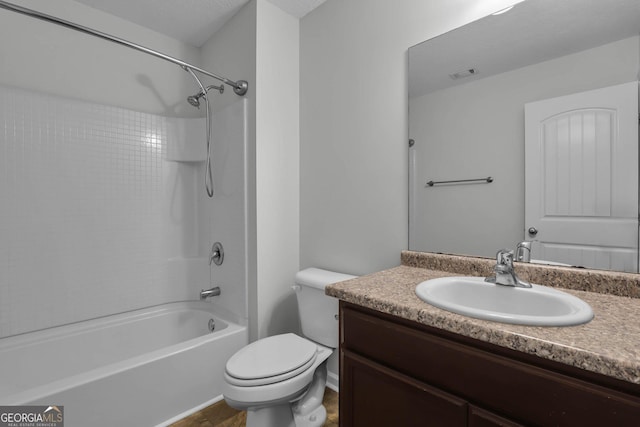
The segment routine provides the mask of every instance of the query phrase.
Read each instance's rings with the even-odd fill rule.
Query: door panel
[[[525,240],[534,239],[532,258],[561,262],[580,266],[638,272],[638,82],[624,84],[531,103],[525,105],[525,229],[533,227],[538,231],[535,236],[525,231]]]

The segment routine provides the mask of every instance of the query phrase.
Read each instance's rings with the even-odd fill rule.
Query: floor
[[[246,412],[236,410],[228,406],[223,400],[172,424],[170,427],[246,427]],[[338,393],[328,388],[325,391],[323,402],[327,412],[327,419],[323,427],[338,427]]]

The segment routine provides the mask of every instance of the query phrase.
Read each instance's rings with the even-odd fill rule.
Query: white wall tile
[[[172,301],[198,298],[196,290],[207,286],[208,276],[205,256],[202,252],[202,225],[204,216],[199,198],[202,163],[167,161],[165,155],[170,144],[183,145],[185,126],[175,126],[175,119],[8,87],[0,85],[0,337]],[[245,217],[239,211],[233,215]]]
[[[213,123],[217,137],[213,139],[212,154],[214,196],[210,200],[205,194],[208,216],[208,251],[216,240],[223,244],[225,255],[223,264],[219,266],[211,264],[211,285],[221,287],[221,296],[213,299],[213,303],[248,320],[247,293],[247,273],[246,269],[247,249],[246,235],[247,231],[246,216],[240,214],[245,211],[247,188],[246,181],[247,115],[247,99],[239,99],[214,114]]]

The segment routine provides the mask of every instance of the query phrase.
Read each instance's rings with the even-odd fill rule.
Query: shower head
[[[211,86],[206,87],[205,92],[201,91],[198,94],[190,96],[187,97],[187,101],[193,106],[197,108],[201,107],[200,106],[200,98],[205,97],[206,100],[206,93],[210,91],[211,89],[215,89],[217,90],[222,94],[224,91],[224,85],[216,86],[211,85]]]
[[[187,97],[187,101],[193,106],[197,108],[201,107],[200,106],[200,103],[199,98],[205,95],[201,92],[199,94],[190,96]]]

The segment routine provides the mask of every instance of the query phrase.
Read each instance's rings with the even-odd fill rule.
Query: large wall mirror
[[[638,86],[640,55],[640,0],[525,0],[504,13],[489,16],[409,48],[409,221],[409,246],[410,250],[493,257],[498,249],[513,248],[522,241],[530,241],[532,262],[554,263],[591,268],[638,272]]]

